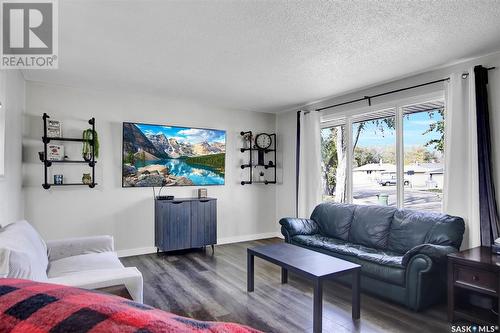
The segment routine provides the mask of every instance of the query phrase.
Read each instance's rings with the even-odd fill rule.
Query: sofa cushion
[[[427,234],[434,225],[437,214],[426,212],[415,211],[405,209],[407,210],[398,210],[394,215],[393,222],[390,229],[389,236],[388,248],[393,251],[404,254],[405,253],[412,248],[418,245],[423,244]]]
[[[318,205],[314,210],[310,218],[315,221],[319,226],[322,234],[329,237],[332,237],[348,241],[349,230],[351,226],[355,205],[335,203],[331,202],[326,202]]]
[[[388,249],[403,254],[416,246],[426,243],[447,246],[459,247],[462,239],[464,227],[459,225],[464,222],[461,218],[439,213],[417,211],[405,209],[406,210],[398,210],[395,214],[390,230],[389,235]]]
[[[319,235],[300,235],[292,238],[294,243],[317,248],[322,248],[334,252],[345,255],[353,256],[364,260],[372,262],[377,264],[402,268],[402,260],[403,256],[393,252],[370,248],[357,244],[350,243],[340,240]]]
[[[339,240],[331,239],[333,242],[329,243],[325,237],[314,235],[308,236],[300,235],[292,238],[292,243],[301,246],[342,259],[361,265],[361,272],[375,279],[398,285],[404,286],[405,282],[405,275],[406,269],[402,264],[402,256],[386,251],[382,251],[344,242]]]
[[[291,238],[294,243],[298,243],[302,245],[314,247],[327,249],[333,251],[341,253],[349,253],[348,246],[346,246],[347,242],[342,240],[324,236],[319,234],[312,235],[297,235]]]
[[[48,273],[48,277],[51,278],[67,275],[83,271],[106,269],[122,268],[125,266],[122,265],[115,252],[104,252],[100,253],[94,253],[72,256],[50,262]]]
[[[361,265],[361,273],[375,279],[402,286],[406,285],[405,284],[406,268],[402,266],[398,266],[398,267],[383,265],[370,261],[358,257],[350,260],[355,263]]]
[[[465,224],[464,220],[460,217],[452,216],[443,214],[439,214],[439,218],[436,219],[436,222],[426,236],[424,242],[430,244],[456,247],[454,248],[459,249],[463,239],[463,235],[465,230]]]
[[[37,231],[26,221],[19,221],[8,225],[0,230],[0,257],[1,262],[0,267],[3,272],[0,272],[1,275],[13,278],[23,278],[40,281],[47,280],[47,272],[48,261],[46,244]]]
[[[358,205],[355,209],[349,235],[348,242],[364,245],[373,248],[383,249],[387,248],[390,227],[396,210],[396,208],[384,206],[370,206]]]

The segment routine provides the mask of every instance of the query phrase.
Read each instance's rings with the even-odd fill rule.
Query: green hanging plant
[[[98,135],[96,131],[92,131],[92,129],[87,129],[83,131],[83,135],[82,136],[84,140],[90,140],[88,141],[84,141],[83,144],[82,151],[82,155],[84,159],[90,161],[91,159],[92,149],[92,145],[89,141],[93,140],[92,139],[94,135],[94,150],[95,158],[99,158],[99,144]]]

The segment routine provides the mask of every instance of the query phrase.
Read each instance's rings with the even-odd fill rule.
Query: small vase
[[[83,156],[82,156],[84,160],[88,162],[91,161],[92,157],[91,153],[85,153],[87,154],[83,154]]]
[[[92,179],[90,174],[88,173],[84,173],[82,178],[82,182],[83,184],[87,184],[87,185],[92,183]]]
[[[57,174],[53,176],[54,178],[54,184],[57,185],[62,185],[63,183],[63,175],[61,174]]]

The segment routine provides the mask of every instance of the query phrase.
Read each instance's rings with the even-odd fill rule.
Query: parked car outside
[[[383,175],[377,180],[378,184],[379,184],[383,186],[396,185],[397,183],[397,179],[396,175]],[[404,180],[404,185],[407,186],[411,183],[410,182],[409,180]]]

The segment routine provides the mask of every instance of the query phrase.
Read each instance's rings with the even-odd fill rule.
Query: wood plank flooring
[[[127,266],[136,266],[144,275],[144,303],[180,315],[202,320],[235,322],[251,326],[266,332],[312,332],[312,288],[309,282],[292,273],[289,274],[289,283],[284,285],[280,283],[280,267],[255,257],[255,291],[251,294],[246,292],[246,248],[254,246],[282,242],[278,237],[270,239],[216,246],[214,256],[210,249],[177,254],[153,254],[122,258],[122,262]],[[361,320],[354,323],[351,319],[351,289],[335,282],[329,282],[324,285],[323,308],[323,332],[450,332],[450,327],[446,321],[445,307],[441,305],[419,313],[410,311],[401,306],[380,300],[363,293],[361,297]]]

